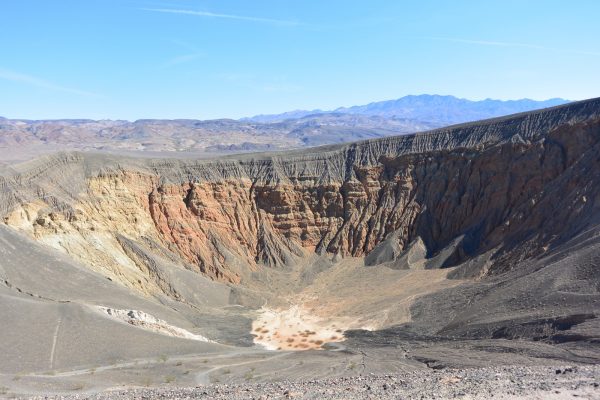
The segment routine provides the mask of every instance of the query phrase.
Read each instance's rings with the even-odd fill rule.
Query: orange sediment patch
[[[346,258],[320,273],[318,278],[299,293],[290,295],[286,302],[294,305],[288,308],[272,309],[263,307],[253,324],[252,329],[259,327],[279,333],[270,337],[264,336],[262,340],[255,338],[254,342],[269,349],[298,350],[307,350],[302,344],[306,344],[309,349],[319,349],[327,343],[344,341],[345,330],[352,329],[372,330],[411,321],[410,307],[417,297],[461,284],[461,280],[447,280],[448,270],[423,270],[423,260],[411,263],[409,270],[395,270],[385,267],[364,268],[364,260],[357,258]],[[357,293],[356,282],[365,282]],[[286,342],[290,338],[295,338],[295,342]]]
[[[254,336],[254,342],[272,350],[298,350],[321,349],[324,344],[330,342],[338,342],[344,340],[343,331],[339,327],[346,324],[340,318],[336,319],[337,326],[332,326],[331,321],[324,321],[323,318],[310,314],[307,309],[300,306],[294,306],[286,310],[277,310],[263,309],[261,314],[257,320],[253,322],[253,331],[261,333],[259,337]],[[272,332],[272,335],[263,335],[267,332]]]

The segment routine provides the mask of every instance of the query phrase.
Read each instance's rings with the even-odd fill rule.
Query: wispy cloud
[[[293,21],[257,17],[226,14],[216,13],[204,11],[200,11],[181,9],[159,8],[141,8],[141,10],[155,12],[175,14],[180,14],[212,18],[218,18],[238,20],[266,23],[291,26],[299,25],[300,23]]]
[[[193,44],[186,41],[178,40],[169,40],[172,44],[187,50],[188,52],[193,53],[202,53],[198,47],[197,47]]]
[[[254,88],[265,92],[284,93],[294,93],[302,91],[303,87],[299,85],[289,83],[267,83],[259,86],[255,86]]]
[[[264,80],[252,74],[242,73],[221,73],[216,75],[217,78],[235,85],[239,87],[261,92],[284,93],[295,93],[304,90],[302,86],[289,82],[286,77],[272,77],[268,80]]]
[[[478,40],[463,39],[446,37],[428,37],[428,39],[461,43],[473,44],[486,46],[507,47],[513,47],[534,49],[543,50],[562,53],[566,53],[599,56],[600,52],[574,49],[563,49],[537,45],[525,43],[496,41]]]
[[[256,78],[256,76],[252,74],[246,73],[238,73],[234,72],[232,73],[220,73],[216,74],[216,78],[229,82],[243,82],[253,80],[257,79]]]
[[[97,94],[79,89],[71,88],[59,85],[41,78],[10,70],[2,68],[0,68],[0,79],[15,82],[23,83],[28,85],[53,91],[75,94],[80,96],[95,97],[102,97]]]
[[[178,56],[171,59],[165,62],[161,67],[162,68],[166,68],[171,67],[189,62],[197,59],[203,56],[203,54],[198,53],[195,53],[191,54],[187,54]]]
[[[169,59],[159,66],[158,68],[163,69],[187,63],[193,61],[197,59],[205,56],[205,53],[198,48],[192,44],[187,42],[176,40],[169,40],[172,44],[183,49],[186,53],[179,55],[175,56]]]

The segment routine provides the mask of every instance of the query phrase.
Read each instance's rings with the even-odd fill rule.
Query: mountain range
[[[333,114],[352,114],[373,116],[401,118],[425,121],[439,126],[443,126],[490,118],[564,104],[570,101],[560,98],[556,98],[540,101],[528,99],[512,100],[501,100],[487,99],[479,101],[470,100],[448,95],[424,95],[409,95],[393,100],[373,102],[365,105],[359,105],[347,107],[341,107],[330,111],[316,110],[299,110],[287,112],[281,114],[261,115],[243,119],[258,122],[273,122],[300,118],[312,115],[335,113]]]
[[[204,158],[237,153],[293,149],[348,142],[418,132],[458,123],[493,117],[566,103],[562,98],[543,101],[524,100],[506,101],[495,100],[471,101],[450,96],[422,95],[405,97],[396,100],[338,109],[333,112],[317,111],[294,111],[278,115],[262,116],[239,120],[226,119],[206,120],[180,119],[176,120],[144,119],[135,121],[109,120],[64,119],[60,120],[24,120],[0,118],[0,164],[28,160],[39,155],[61,150],[116,152],[149,156],[171,155],[200,157]]]

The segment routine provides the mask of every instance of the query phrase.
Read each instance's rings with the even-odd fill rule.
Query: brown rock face
[[[526,216],[537,215],[536,203],[544,194],[544,188],[572,167],[576,159],[572,155],[597,150],[598,126],[594,125],[553,132],[544,140],[532,143],[507,143],[481,151],[465,149],[393,158],[381,158],[379,166],[355,169],[356,179],[323,185],[310,180],[285,184],[251,186],[250,182],[218,182],[162,187],[154,190],[150,196],[150,210],[158,230],[166,241],[172,241],[191,263],[195,258],[201,266],[216,265],[224,268],[223,257],[218,250],[218,242],[247,260],[275,266],[286,263],[285,259],[272,255],[289,252],[300,255],[295,246],[347,256],[362,256],[368,253],[392,232],[399,232],[398,238],[401,249],[418,237],[423,239],[431,256],[442,249],[459,235],[465,235],[462,247],[446,265],[459,262],[466,257],[501,245],[510,236],[525,229],[534,230],[540,226],[525,227]],[[202,266],[204,272],[220,277],[217,272]],[[211,234],[218,231],[218,238]]]
[[[317,149],[313,154],[298,153],[213,162],[142,161],[120,162],[116,168],[105,160],[102,172],[88,173],[84,180],[84,194],[53,193],[42,197],[20,190],[4,193],[8,205],[4,221],[74,255],[84,247],[92,259],[95,251],[111,248],[113,272],[129,276],[124,280],[136,282],[138,272],[127,274],[120,265],[130,262],[147,277],[148,273],[120,249],[116,239],[119,234],[141,243],[156,243],[161,252],[185,261],[186,266],[221,281],[236,283],[263,267],[284,268],[310,252],[348,256],[364,256],[387,243],[402,251],[417,240],[423,241],[428,259],[437,258],[437,266],[450,266],[493,249],[497,271],[509,268],[513,259],[534,256],[569,234],[567,230],[582,229],[599,211],[598,179],[600,146],[600,103],[599,99],[559,108],[430,133],[360,143],[338,148]],[[95,162],[77,156],[72,163],[82,164],[88,171]],[[39,174],[28,178],[31,185],[39,181]]]

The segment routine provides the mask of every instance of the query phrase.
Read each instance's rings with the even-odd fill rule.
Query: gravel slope
[[[469,399],[564,399],[568,398],[593,399],[600,399],[600,366],[504,367],[470,369],[417,371],[391,375],[372,375],[294,382],[286,381],[273,383],[253,384],[212,385],[187,388],[174,388],[136,389],[105,392],[86,397],[82,395],[51,397],[39,397],[35,399],[156,399],[283,399],[287,398],[306,399],[448,399],[456,398]]]

